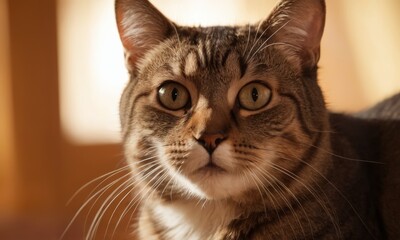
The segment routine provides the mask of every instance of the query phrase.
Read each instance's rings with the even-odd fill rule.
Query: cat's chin
[[[236,182],[237,176],[222,169],[222,168],[211,166],[213,167],[207,166],[200,169],[190,176],[190,180],[202,193],[199,197],[204,199],[213,200],[217,200],[230,198],[239,195],[242,191],[240,190],[245,188],[241,184]]]

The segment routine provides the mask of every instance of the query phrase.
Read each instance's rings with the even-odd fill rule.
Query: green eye
[[[162,106],[170,110],[178,110],[183,108],[189,103],[190,97],[188,90],[185,87],[178,83],[172,82],[167,82],[162,84],[158,91],[158,99]]]
[[[244,86],[239,92],[238,97],[239,103],[241,107],[247,110],[253,111],[261,109],[269,103],[271,96],[271,90],[263,84],[255,82],[253,82]]]

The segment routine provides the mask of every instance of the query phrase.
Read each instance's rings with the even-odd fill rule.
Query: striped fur
[[[120,113],[125,155],[139,190],[134,197],[132,205],[140,201],[141,209],[137,227],[139,239],[188,239],[192,240],[217,239],[379,239],[389,236],[400,237],[391,217],[386,219],[378,205],[385,205],[376,193],[382,187],[371,183],[371,171],[371,167],[380,166],[373,163],[384,161],[373,154],[366,154],[365,145],[353,143],[355,135],[348,134],[354,121],[369,122],[371,117],[347,117],[327,112],[321,91],[317,83],[317,65],[325,15],[325,6],[323,0],[284,0],[267,19],[259,24],[235,27],[182,27],[168,20],[146,0],[118,0],[116,4],[117,19],[120,36],[126,50],[127,65],[132,77],[121,98]],[[266,105],[254,111],[247,110],[238,103],[238,94],[243,87],[252,82],[260,83],[271,91],[271,98]],[[161,104],[158,95],[160,87],[168,81],[173,81],[185,87],[191,96],[186,106],[178,110],[170,110]],[[203,136],[221,134],[218,145],[212,152],[202,146]],[[394,121],[399,121],[399,108],[391,108],[390,111]],[[367,142],[377,136],[357,136]],[[400,160],[398,152],[392,159]],[[390,191],[384,197],[391,198]],[[387,233],[386,225],[392,233]],[[365,125],[356,123],[359,128]],[[398,123],[394,128],[399,131]]]

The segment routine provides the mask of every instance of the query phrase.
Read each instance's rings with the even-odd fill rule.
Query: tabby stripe
[[[130,101],[127,101],[125,100],[130,98],[126,96],[131,96],[131,95],[133,91],[133,84],[131,84],[129,83],[125,88],[122,94],[119,107],[120,109],[120,115],[122,115],[127,118],[124,119],[128,119],[129,116],[126,115],[129,115],[127,111],[131,106],[130,103],[131,105]]]
[[[308,163],[309,164],[311,164],[316,157],[317,151],[320,149],[313,147],[310,146],[304,153],[302,156],[299,156],[299,159]],[[302,162],[299,164],[298,164],[296,168],[290,171],[292,174],[293,172],[293,176],[299,176],[299,174],[302,170],[308,166],[308,165]],[[322,133],[320,133],[318,132],[316,137],[312,143],[315,146],[317,146],[318,142],[320,142],[322,138]],[[288,184],[295,180],[291,178],[290,178],[288,182],[283,182]],[[291,157],[291,160],[295,161],[299,161],[298,160]],[[305,146],[303,145],[299,148],[303,148]],[[290,141],[289,139],[285,138],[285,139]]]
[[[239,126],[239,123],[235,113],[232,111],[230,111],[230,117],[233,123],[237,126]]]
[[[211,67],[215,67],[216,69],[217,65],[217,60],[216,62],[215,57],[216,57],[218,53],[216,50],[215,53],[213,50],[215,49],[212,48],[213,46],[211,42],[209,41],[207,42],[207,46],[206,48],[208,52],[207,53],[209,60],[209,66]],[[214,53],[213,55],[213,51]]]
[[[124,112],[124,114],[126,114],[126,110],[131,108],[132,107],[132,103],[129,101],[125,101],[125,99],[129,99],[133,92],[134,88],[134,84],[130,83],[129,84],[123,93],[122,97],[121,106],[123,108]],[[127,116],[128,118],[130,117],[128,116]]]
[[[316,240],[321,238],[317,237],[315,236],[322,233],[326,234],[326,228],[332,229],[330,230],[336,229],[334,225],[337,220],[337,217],[334,210],[332,212],[330,202],[326,203],[322,200],[323,201],[317,199],[320,198],[326,193],[319,194],[318,189],[323,190],[326,186],[326,184],[321,186],[321,184],[317,184],[317,188],[311,186],[310,190],[303,191],[302,194],[302,199],[309,201],[313,199],[317,202],[315,202],[321,209],[322,213],[327,215],[327,216],[331,215],[333,219],[332,225],[327,224],[323,229],[319,229],[318,233],[313,231],[315,230],[312,230],[312,234]],[[311,147],[308,152],[305,156],[309,159],[308,163],[311,164],[313,160],[317,159],[315,156],[317,151],[314,148],[314,151]],[[304,168],[299,168],[294,171],[300,172],[300,170],[306,168],[306,164],[300,164],[304,166]],[[303,158],[303,162],[306,158]],[[295,174],[298,176],[298,173]],[[316,142],[318,141],[317,139]]]
[[[137,102],[140,98],[149,96],[151,94],[152,90],[150,90],[150,91],[142,93],[136,96],[131,103],[128,110],[129,110],[128,117],[129,124],[128,125],[127,131],[124,133],[123,138],[124,139],[126,139],[127,138],[129,134],[132,129],[132,125],[134,112],[135,106]],[[133,91],[133,86],[132,89]]]
[[[290,172],[294,174],[294,176],[298,176],[302,169],[306,169],[310,165],[311,165],[314,160],[318,159],[316,155],[319,153],[319,148],[311,146],[307,149],[307,151],[299,158],[303,161],[307,162],[307,164],[306,164],[302,162],[298,165],[299,166]],[[307,190],[303,193],[303,199],[313,199],[317,200],[317,202],[318,206],[322,208],[326,207],[328,209],[326,210],[322,210],[324,214],[328,214],[327,215],[331,214],[335,221],[336,217],[335,212],[330,210],[330,204],[329,202],[327,207],[327,205],[321,206],[324,202],[320,203],[315,197],[314,194],[320,196],[316,190],[325,188],[323,187],[325,186],[317,185],[317,189],[313,188],[312,186],[310,190],[311,191]],[[320,132],[318,132],[313,142],[311,143],[315,146],[319,146],[317,144],[321,141],[324,133]],[[333,230],[332,226],[328,225],[327,225],[322,229],[319,229],[319,231],[315,233],[319,234],[326,234],[326,228],[328,227],[332,230]],[[315,238],[316,236],[314,231],[313,234],[314,238],[318,239],[320,238]],[[290,141],[289,138],[284,138],[286,139]],[[298,160],[294,159],[292,160],[296,161]]]
[[[123,140],[125,143],[126,139],[126,138],[130,130],[130,124],[131,126],[130,117],[130,110],[132,107],[132,102],[125,99],[129,99],[133,92],[134,88],[134,84],[130,83],[127,87],[127,89],[125,89],[121,98],[120,104],[120,108],[123,112],[124,118],[125,119],[123,124],[127,126],[127,127],[123,133],[122,134]]]
[[[153,148],[154,146],[151,141],[148,140],[147,137],[143,137],[138,143],[137,145],[137,149],[140,151],[136,152],[140,155],[137,155],[138,158],[143,159],[147,158],[149,155],[149,153],[145,150]]]
[[[243,77],[245,74],[247,70],[248,66],[244,58],[242,57],[244,56],[240,56],[239,59],[240,76],[240,78],[244,78]]]
[[[279,212],[274,211],[270,211],[270,214],[262,212],[263,213],[256,213],[249,216],[248,219],[254,219],[254,223],[255,222],[259,224],[255,224],[250,228],[244,228],[240,235],[237,239],[253,239],[255,235],[259,235],[260,232],[265,232],[266,225],[272,226],[274,224],[283,220],[284,220],[284,217],[289,215],[289,217],[294,214],[298,214],[301,222],[301,216],[305,214],[303,210],[299,209],[306,200],[306,198],[301,198],[293,204],[291,209],[287,206],[279,209],[275,209]],[[310,235],[310,238],[304,238],[307,239],[313,239]],[[300,212],[296,212],[296,210],[300,210]],[[295,212],[293,214],[292,209]],[[294,231],[293,234],[297,234]],[[270,217],[275,216],[277,217]]]
[[[280,179],[283,185],[288,186],[294,182],[299,182],[299,185],[301,180],[302,179],[298,179],[302,170],[307,168],[309,164],[311,164],[316,158],[317,148],[310,147],[307,150],[303,155],[298,158],[301,160],[307,162],[307,164],[300,162],[299,163],[294,169],[288,170],[279,166],[276,167],[280,169],[281,170],[285,170],[291,173],[289,174],[291,175],[286,175],[286,173],[279,173],[285,176],[281,179]],[[284,158],[280,158],[284,161],[300,161],[294,156],[285,156]],[[312,199],[313,197],[312,193],[308,191],[305,191],[303,196],[306,198]],[[323,134],[318,134],[318,135],[313,142],[314,147],[321,139],[322,135]],[[282,156],[283,152],[277,152]]]
[[[314,102],[312,98],[310,97],[316,95],[312,93],[308,87],[303,87],[305,88],[300,88],[302,89],[304,93],[303,92],[303,96],[305,96],[307,103],[308,104],[311,106],[314,106],[313,102],[314,104]],[[311,79],[306,79],[307,81],[311,81]]]
[[[223,55],[222,57],[221,64],[224,68],[226,64],[226,62],[227,60],[232,51],[230,50],[232,49],[228,49]]]
[[[151,212],[150,213],[149,215],[152,217],[149,217],[149,222],[150,220],[152,227],[153,225],[154,232],[158,240],[166,240],[165,236],[164,238],[165,232],[166,231],[159,223],[159,221],[157,221],[155,216],[154,209],[147,208],[149,209],[147,210]]]
[[[312,107],[313,107],[316,105],[314,100],[313,100],[311,96],[315,96],[315,93],[311,92],[311,88],[310,88],[306,86],[305,88],[302,88],[305,93],[306,94],[304,94],[308,105]],[[306,79],[309,82],[314,80],[311,79]],[[318,126],[318,128],[321,128],[321,126]],[[315,108],[311,108],[313,109]],[[316,85],[316,82],[315,83]]]
[[[303,161],[307,161],[309,164],[315,157],[316,159],[316,154],[319,149],[319,148],[314,147],[310,146],[305,153],[301,157],[301,158]],[[314,140],[312,143],[313,146],[318,146],[319,142],[321,142],[323,135],[323,133],[321,132],[317,132]]]
[[[179,66],[180,74],[181,74],[183,78],[187,78],[186,69],[185,65],[186,66],[187,57],[190,53],[180,62]]]
[[[164,71],[170,72],[168,73],[174,74],[174,71],[173,66],[169,65],[172,63],[167,63],[163,65],[162,68],[166,70]]]
[[[310,137],[312,136],[312,132],[308,127],[307,121],[305,119],[302,113],[302,110],[300,104],[299,105],[300,101],[293,95],[288,93],[280,93],[280,95],[289,99],[293,102],[296,108],[296,113],[301,124],[300,124],[303,131],[305,133]]]
[[[330,235],[329,233],[335,234],[332,236],[338,236],[338,234],[335,227],[330,225],[331,224],[324,224],[322,228],[317,229],[317,232],[313,231],[313,235],[314,239],[322,239],[326,238],[327,234],[328,236]],[[341,233],[339,236],[341,236],[340,239],[344,238],[343,237]],[[335,230],[334,232],[331,230]]]
[[[292,118],[288,119],[284,119],[287,121],[283,122],[271,121],[266,123],[266,125],[268,125],[272,131],[277,132],[279,133],[281,132],[293,121],[294,117],[293,115]],[[271,134],[271,136],[275,136],[277,134]]]

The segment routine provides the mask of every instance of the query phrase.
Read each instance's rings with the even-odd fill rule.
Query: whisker
[[[252,47],[248,53],[248,55],[246,57],[246,61],[247,63],[251,62],[251,61],[253,58],[255,54],[254,52],[252,55],[253,50],[256,45],[261,38],[269,28],[269,25],[262,33],[259,37],[255,42]],[[252,54],[251,56],[249,59],[250,54]],[[268,37],[267,42],[269,39]]]
[[[320,172],[316,169],[310,164],[303,160],[299,159],[298,160],[305,164],[309,167],[320,176],[330,185],[334,188],[337,193],[344,199],[351,208],[353,212],[357,215],[358,219],[360,220],[364,227],[373,238],[374,236],[370,230],[367,225],[362,218],[354,206],[343,193],[343,192],[338,189],[335,184],[334,184]]]
[[[89,239],[93,239],[95,236],[95,232],[96,232],[102,218],[114,200],[121,194],[129,187],[133,186],[137,181],[136,180],[132,181],[132,177],[126,181],[120,186],[115,189],[107,198],[103,203],[100,208],[93,221],[91,227],[89,231]],[[152,175],[152,173],[158,171],[159,165],[157,168],[153,169],[148,175]],[[123,188],[128,182],[129,184],[127,187]],[[116,193],[119,191],[120,191],[117,195]],[[152,165],[150,165],[150,169]]]
[[[282,24],[282,26],[281,26],[274,32],[263,42],[259,48],[260,50],[264,44],[265,44],[274,36],[287,25],[290,21],[289,19],[286,23]],[[250,62],[252,60],[255,55],[258,51],[258,50],[254,52],[250,58]],[[266,29],[267,30],[264,30],[263,35],[264,33],[264,32],[269,29],[269,25]],[[256,43],[255,44],[257,43],[259,39],[258,39]],[[261,38],[262,34],[260,37]],[[248,60],[247,58],[246,60]]]
[[[148,180],[144,187],[141,188],[140,191],[135,194],[135,196],[130,202],[127,206],[127,207],[121,215],[117,223],[119,223],[124,218],[127,213],[127,212],[131,210],[131,208],[135,206],[134,210],[133,210],[129,221],[131,221],[133,213],[134,213],[139,205],[138,203],[142,201],[148,194],[150,192],[150,188],[148,188],[149,184],[157,177],[163,172],[158,172],[161,167],[162,169],[162,166],[158,166],[158,167],[154,169],[150,172],[146,174],[143,178],[146,178],[152,175],[157,172],[157,173],[149,182]],[[147,191],[143,194],[141,194],[145,191]]]
[[[283,46],[288,46],[292,48],[297,49],[297,50],[300,49],[300,48],[292,44],[287,43],[283,42],[273,42],[275,43],[271,43],[265,46],[258,51],[261,52],[265,50],[265,49],[269,47],[282,45]],[[259,52],[255,52],[253,56],[252,57],[254,57],[254,55],[255,55]]]
[[[97,229],[100,223],[102,218],[110,205],[116,197],[118,197],[120,193],[122,193],[121,189],[125,189],[126,188],[126,184],[131,182],[131,178],[129,178],[129,179],[125,181],[119,186],[114,190],[112,192],[104,201],[97,212],[93,219],[92,224],[90,225],[86,239],[94,239],[96,235],[97,231]],[[110,202],[110,199],[114,199],[112,200]]]
[[[163,175],[158,179],[153,188],[154,189],[158,189],[159,185],[168,177],[168,175],[166,171],[164,171]],[[128,210],[130,209],[126,208],[123,212],[115,225],[111,238],[113,238],[114,235],[118,226],[123,218],[126,214],[126,210],[130,211]],[[133,190],[133,187],[132,190],[128,192],[118,204],[114,211],[113,212],[110,219],[111,220],[112,219],[115,212],[121,203]],[[128,208],[130,204],[127,205]],[[110,224],[110,220],[109,223],[108,225]],[[135,205],[134,203],[133,205]],[[157,170],[158,172],[158,169]]]
[[[176,175],[179,174],[180,171],[182,167],[182,165],[180,166],[179,167],[175,173],[174,171],[174,175],[170,177],[170,179],[165,186],[162,192],[161,191],[161,196],[163,196],[166,189],[172,180],[175,179]],[[170,195],[170,199],[172,200],[172,198]]]
[[[136,202],[140,202],[143,200],[143,196],[142,196],[139,201],[137,201],[135,200],[136,196],[133,200],[131,200],[125,209],[120,216],[116,224],[115,225],[112,235],[112,237],[113,237],[115,233],[117,228],[121,222],[122,220],[131,209],[132,207],[136,205]],[[165,180],[168,175],[165,170],[163,176],[159,179],[163,178],[162,179],[160,182],[160,184]],[[132,214],[136,211],[136,207],[132,213]],[[159,187],[157,186],[153,188],[156,189]],[[131,221],[132,217],[130,217],[130,221],[129,222]],[[136,195],[137,197],[140,193]]]
[[[61,239],[63,239],[70,228],[80,214],[84,209],[93,199],[97,197],[103,193],[108,189],[125,177],[131,174],[129,173],[125,175],[112,182],[99,190],[94,194],[88,198],[85,202],[78,210],[70,221],[66,228],[62,234],[60,238]]]
[[[131,171],[127,173],[98,190],[99,186],[114,176],[130,168],[132,164],[128,164],[128,165],[123,167],[119,169],[114,170],[99,177],[90,181],[90,182],[86,184],[77,191],[69,201],[68,204],[84,189],[95,182],[101,180],[99,179],[105,178],[102,182],[97,185],[94,190],[93,189],[89,195],[88,194],[89,197],[77,211],[74,215],[61,235],[60,239],[63,239],[68,231],[71,227],[78,217],[90,202],[96,198],[98,199],[95,201],[90,209],[88,214],[89,214],[94,205],[98,200],[101,196],[103,194],[114,185],[120,181],[124,178],[131,175]],[[98,191],[95,193],[93,192]]]
[[[180,48],[182,47],[182,43],[180,39],[179,34],[176,27],[174,23],[170,22],[170,24],[171,24],[173,28],[179,44]]]
[[[67,206],[70,205],[73,200],[79,193],[92,184],[101,179],[106,177],[106,180],[119,173],[126,170],[129,170],[130,165],[126,165],[128,166],[125,166],[107,173],[100,176],[92,180],[85,184],[77,190],[67,202],[66,204]],[[104,180],[99,184],[103,183]],[[90,193],[89,195],[91,195]]]
[[[305,233],[300,220],[297,213],[294,210],[294,209],[288,200],[281,191],[278,190],[272,182],[265,178],[265,177],[269,177],[267,178],[271,179],[271,174],[270,174],[266,171],[260,168],[260,167],[253,163],[252,166],[256,168],[260,172],[262,173],[262,177],[269,183],[270,183],[270,187],[271,185],[275,191],[276,192],[280,195],[282,199],[295,217],[303,233],[303,234],[305,238]],[[292,229],[295,236],[296,236],[296,232],[294,230],[292,226],[291,227]],[[277,186],[280,190],[284,190],[281,187]],[[285,184],[282,185],[285,187],[287,187],[283,185]],[[276,177],[275,180],[277,180]],[[279,179],[278,182],[280,182]],[[293,196],[295,197],[294,194]],[[267,176],[264,176],[265,175]],[[300,205],[301,207],[301,204]]]
[[[278,209],[277,200],[270,190],[264,186],[264,185],[258,177],[258,183],[256,179],[253,178],[253,176],[252,172],[246,165],[246,170],[247,168],[250,173],[250,176],[253,180],[255,182],[256,186],[258,189],[260,194],[262,195],[262,194],[259,187],[258,186],[259,183],[267,196],[270,200],[272,204],[277,217],[279,222],[281,222],[281,218]],[[262,199],[265,211],[266,212],[265,202],[264,201],[262,197]],[[282,231],[282,236],[284,236],[283,229],[281,229]],[[247,175],[245,175],[247,179]],[[267,182],[269,182],[268,179]]]
[[[298,182],[304,187],[305,187],[307,191],[311,193],[312,196],[316,199],[318,203],[322,208],[328,216],[330,219],[335,228],[335,231],[337,231],[338,237],[340,240],[341,236],[340,227],[339,227],[336,219],[337,219],[335,212],[332,213],[329,209],[323,202],[324,202],[318,194],[318,190],[317,192],[314,187],[306,185],[303,181],[301,181],[297,175],[289,171],[278,165],[272,163],[270,163],[274,165],[270,167],[272,167],[276,170],[288,176]],[[316,184],[319,188],[321,192],[325,195],[326,199],[329,199],[326,194],[321,187],[320,188],[318,184]]]
[[[300,143],[306,146],[313,147],[326,153],[332,156],[342,159],[351,161],[367,163],[378,164],[384,165],[384,163],[380,162],[373,161],[360,159],[351,158],[339,155],[332,152],[328,150],[312,144]]]
[[[257,179],[259,178],[255,175],[251,174],[249,174],[251,178],[255,184],[257,188],[263,203],[264,209],[265,214],[267,211],[266,204],[265,206],[265,201],[263,197],[263,195],[259,186],[259,183],[262,187],[263,185],[263,184],[260,180],[258,181],[257,182],[256,177]],[[251,171],[246,165],[246,169],[247,168],[250,173]],[[271,195],[272,197],[272,194],[268,194],[265,192],[267,196]],[[265,191],[264,187],[263,190]],[[246,175],[245,175],[246,177],[248,176]],[[268,192],[270,193],[269,190]]]
[[[125,194],[118,203],[114,209],[110,217],[109,218],[104,234],[104,240],[107,236],[108,230],[115,213],[121,204],[126,198],[128,196],[129,196],[134,189],[133,185],[135,185],[131,182],[132,183],[125,183],[124,186],[126,186],[122,189],[121,189],[119,193],[115,195],[111,201],[110,200],[107,206],[103,211],[103,216],[101,216],[100,215],[99,220],[95,229],[96,232],[101,220],[105,214],[108,209],[109,208],[110,208],[112,203],[122,194],[125,192],[127,192]],[[114,235],[114,233],[111,238],[112,240]],[[126,190],[131,189],[128,191]],[[115,229],[117,227],[116,225]]]
[[[260,21],[257,27],[256,33],[255,34],[255,38],[252,44],[252,46],[249,51],[247,55],[246,56],[246,62],[248,62],[247,60],[253,49],[258,40],[257,35],[258,37],[258,33],[263,22],[264,21]]]
[[[251,30],[251,26],[249,23],[248,28],[248,34],[246,44],[244,51],[243,50],[244,55],[247,55],[247,52],[246,54],[250,40]]]

